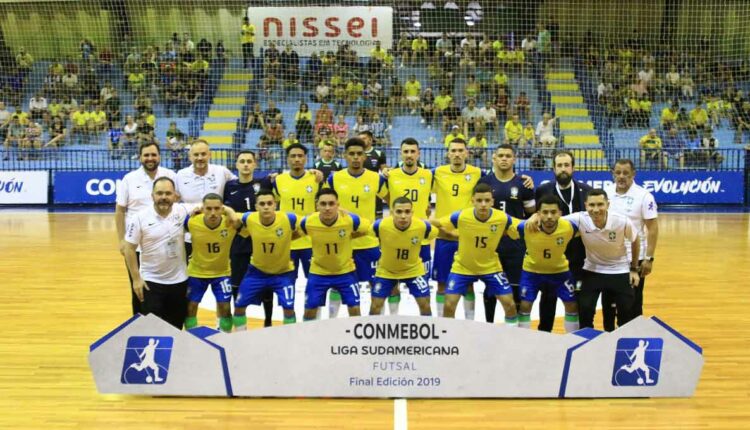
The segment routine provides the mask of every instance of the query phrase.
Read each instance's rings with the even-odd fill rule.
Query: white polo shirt
[[[142,166],[141,167],[126,174],[122,180],[118,183],[116,193],[116,205],[126,208],[125,219],[125,225],[127,225],[137,213],[149,207],[152,207],[154,203],[151,196],[154,180],[161,177],[167,177],[175,181],[176,175],[172,170],[158,166],[154,179],[150,177]]]
[[[585,247],[586,253],[583,269],[596,273],[607,274],[616,274],[629,273],[630,267],[630,260],[627,250],[637,238],[633,225],[627,217],[610,211],[604,228],[600,229],[594,225],[593,221],[587,212],[578,212],[562,217],[574,223],[578,229]]]
[[[137,213],[126,227],[125,240],[129,243],[141,246],[141,256],[140,273],[142,278],[147,281],[163,284],[176,284],[187,280],[187,269],[184,242],[184,221],[190,212],[181,204],[174,204],[169,215],[161,217],[152,206]]]
[[[632,223],[640,240],[640,260],[646,256],[647,242],[647,233],[645,227],[645,220],[656,219],[658,216],[657,205],[652,194],[644,188],[634,183],[633,183],[626,193],[622,194],[618,194],[614,183],[605,187],[610,203],[610,211],[624,215],[628,217]],[[632,251],[628,247],[628,257]]]
[[[180,195],[183,203],[193,203],[197,204],[201,203],[204,196],[210,193],[215,193],[222,196],[226,182],[237,177],[225,167],[213,164],[209,164],[208,169],[206,174],[202,176],[196,175],[193,165],[182,169],[177,172],[177,191]]]

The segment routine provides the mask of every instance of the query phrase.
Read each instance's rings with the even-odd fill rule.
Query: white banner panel
[[[277,49],[283,49],[285,45],[292,44],[299,56],[308,56],[314,52],[325,51],[336,51],[339,45],[346,43],[360,56],[369,56],[371,50],[375,45],[375,41],[379,40],[383,49],[390,49],[393,41],[392,20],[393,12],[391,7],[248,7],[249,22],[256,27],[256,49],[269,47],[271,42],[276,44]]]
[[[48,204],[48,196],[49,173],[46,171],[0,171],[0,204]]]
[[[657,318],[639,318],[609,334],[587,329],[571,334],[562,335],[472,321],[405,316],[344,318],[302,323],[227,334],[203,327],[186,332],[177,330],[154,316],[135,317],[92,345],[89,360],[99,392],[159,395],[208,395],[298,397],[406,397],[410,398],[557,397],[624,397],[689,396],[694,393],[703,365],[702,349]]]

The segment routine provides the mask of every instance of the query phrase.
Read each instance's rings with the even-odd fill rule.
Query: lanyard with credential
[[[568,214],[572,214],[573,212],[573,206],[575,190],[575,184],[571,184],[571,195],[570,202],[565,202],[565,199],[562,194],[559,185],[559,183],[555,182],[555,187],[558,195],[563,203],[564,203],[568,206],[569,210]]]

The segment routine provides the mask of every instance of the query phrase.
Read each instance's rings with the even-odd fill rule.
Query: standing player
[[[212,289],[217,305],[217,314],[221,331],[228,333],[232,331],[232,321],[230,305],[232,294],[230,279],[231,270],[229,260],[231,245],[236,234],[236,214],[231,208],[223,206],[221,195],[210,193],[203,198],[202,214],[187,217],[184,221],[185,229],[191,233],[194,247],[188,263],[188,295],[187,315],[185,322],[185,329],[191,329],[198,325],[197,315],[198,307],[208,287]]]
[[[345,145],[345,156],[347,163],[347,169],[335,172],[329,177],[327,183],[330,188],[336,191],[342,208],[369,221],[376,219],[376,200],[388,197],[388,192],[385,178],[374,172],[365,169],[364,165],[365,157],[365,143],[360,138],[350,138]],[[358,283],[368,283],[371,288],[377,262],[380,257],[380,251],[377,238],[372,235],[365,235],[352,241],[353,255]],[[331,317],[336,317],[341,299],[332,291],[330,299],[329,309]]]
[[[437,237],[438,229],[433,229],[429,223],[413,214],[413,204],[410,198],[402,196],[395,199],[390,206],[393,215],[376,221],[371,229],[380,240],[382,254],[377,266],[372,293],[372,301],[369,315],[380,315],[386,297],[403,282],[405,283],[416,300],[420,310],[420,316],[431,316],[429,285],[425,277],[424,264],[420,257],[421,243],[425,240],[429,241]]]
[[[553,160],[555,181],[542,184],[536,189],[535,197],[538,202],[543,196],[549,195],[558,196],[562,204],[562,216],[585,210],[585,197],[592,187],[580,181],[576,181],[573,177],[575,169],[575,159],[571,152],[564,150],[556,153]],[[539,330],[549,332],[553,330],[558,295],[557,291],[542,287],[539,308]],[[585,250],[580,237],[576,237],[570,241],[566,253],[569,264],[569,268],[576,282],[577,290],[582,278]]]
[[[402,140],[401,147],[401,160],[399,167],[388,171],[387,183],[391,200],[388,206],[392,208],[396,198],[407,197],[413,204],[412,212],[416,218],[429,219],[430,211],[430,197],[432,181],[432,172],[419,166],[420,151],[418,142],[412,138]],[[427,274],[431,273],[431,259],[430,246],[431,240],[423,239],[420,254]],[[388,299],[390,314],[397,315],[401,296],[397,284]]]
[[[577,228],[569,221],[560,218],[562,213],[562,206],[560,200],[554,195],[546,194],[537,203],[537,218],[540,222],[540,231],[530,232],[525,232],[525,224],[532,221],[524,221],[517,227],[520,238],[526,243],[526,255],[523,260],[523,268],[520,280],[520,291],[521,301],[519,313],[519,327],[530,328],[530,315],[533,304],[540,289],[545,288],[554,292],[563,301],[565,308],[565,332],[572,332],[578,329],[578,309],[575,294],[575,281],[570,271],[565,253],[568,244],[577,234]]]
[[[316,319],[319,307],[324,305],[327,291],[331,288],[335,289],[348,309],[350,316],[360,316],[360,301],[358,281],[353,258],[353,238],[361,237],[368,233],[369,221],[355,214],[339,210],[339,198],[335,190],[325,187],[316,194],[316,206],[318,211],[304,218],[300,224],[301,231],[311,237],[313,252],[309,279],[306,287],[304,321]]]
[[[488,184],[492,189],[494,204],[494,208],[500,210],[517,219],[525,219],[528,214],[535,213],[535,203],[533,187],[528,188],[524,186],[524,179],[514,172],[515,154],[513,147],[507,144],[500,144],[493,153],[493,173],[483,177],[479,182]],[[513,290],[514,301],[520,305],[519,285],[521,274],[521,268],[526,250],[523,241],[504,236],[501,240],[497,251],[501,264]],[[484,301],[486,322],[494,321],[497,300],[485,290]]]
[[[486,184],[477,184],[472,191],[472,200],[473,208],[466,208],[435,220],[429,220],[433,225],[447,232],[458,229],[458,249],[448,277],[448,286],[445,291],[444,317],[454,318],[456,307],[461,296],[466,294],[469,287],[479,279],[484,283],[487,290],[499,300],[505,311],[505,324],[518,326],[517,310],[512,295],[512,289],[504,273],[497,254],[493,250],[497,249],[501,237],[507,234],[511,234],[517,237],[512,218],[503,212],[492,209],[493,205],[492,189]]]
[[[297,230],[297,216],[291,213],[276,211],[276,200],[271,190],[260,190],[256,196],[256,212],[248,212],[242,215],[242,224],[252,239],[253,252],[245,278],[241,282],[235,306],[234,323],[237,331],[245,331],[247,322],[246,309],[248,305],[260,305],[268,290],[275,292],[279,303],[284,313],[284,325],[296,322],[294,307],[295,291],[293,272],[294,266],[290,257],[291,244]]]
[[[167,177],[174,180],[176,175],[172,170],[160,167],[160,152],[159,145],[154,142],[143,144],[139,149],[139,158],[141,167],[125,175],[123,179],[118,183],[116,193],[115,223],[118,237],[120,253],[124,256],[128,244],[124,241],[126,225],[130,223],[139,211],[153,206],[152,190],[155,179],[162,177]],[[134,315],[141,311],[141,302],[136,295],[133,289],[133,274],[128,270],[131,288],[131,300],[132,310]],[[140,267],[140,248],[135,252],[137,267]]]
[[[255,153],[249,150],[243,150],[237,155],[236,166],[239,177],[226,183],[224,191],[224,203],[238,213],[244,213],[255,209],[256,193],[262,188],[270,188],[270,183],[266,177],[260,180],[254,178],[254,171],[257,166]],[[252,238],[235,235],[230,253],[232,295],[236,300],[239,286],[247,271],[252,252]],[[264,318],[264,327],[272,326],[273,292],[268,292],[263,300]]]
[[[621,159],[616,161],[613,170],[613,178],[615,183],[605,189],[610,200],[612,212],[629,217],[639,237],[640,247],[640,260],[631,260],[631,264],[639,269],[640,279],[639,284],[634,290],[634,299],[631,317],[635,318],[643,314],[643,291],[646,277],[651,273],[658,236],[657,206],[653,195],[642,187],[634,183],[635,171],[633,162],[628,159]],[[604,328],[608,331],[614,330],[614,314],[611,300],[606,300],[603,295],[603,306]]]
[[[441,218],[471,206],[473,190],[482,176],[481,170],[477,167],[466,164],[468,153],[466,143],[463,139],[454,139],[448,146],[448,157],[450,164],[437,167],[433,171],[433,179],[432,190],[436,195],[435,218]],[[458,246],[456,238],[441,231],[436,241],[432,269],[432,277],[438,284],[436,299],[438,315],[442,315],[445,296],[445,288]],[[464,307],[467,319],[474,319],[474,310],[475,298],[472,285],[470,286],[464,298]]]

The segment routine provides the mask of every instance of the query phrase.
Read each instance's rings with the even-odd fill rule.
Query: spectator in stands
[[[475,161],[479,160],[478,166],[484,169],[488,168],[487,160],[487,156],[488,142],[483,132],[479,131],[476,135],[469,139],[469,141],[467,145],[469,152],[470,157],[474,159]]]
[[[6,137],[4,141],[4,146],[5,154],[3,160],[7,162],[10,158],[10,153],[14,147],[20,148],[25,137],[26,133],[26,127],[22,125],[18,117],[11,117],[10,122],[7,128]],[[18,160],[22,159],[21,155],[18,153]]]
[[[663,141],[663,148],[667,159],[672,159],[677,161],[680,169],[683,169],[685,165],[685,151],[687,148],[687,142],[676,127],[671,127],[667,135]]]
[[[554,127],[557,117],[552,117],[549,113],[545,112],[542,117],[542,120],[538,122],[535,135],[537,136],[539,142],[546,148],[554,148],[557,143],[557,139],[554,134]]]
[[[399,67],[402,68],[404,67],[405,63],[407,63],[409,59],[409,52],[411,45],[411,41],[408,36],[407,32],[401,32],[400,36],[396,44],[395,53],[399,61]]]
[[[163,91],[163,103],[164,113],[166,117],[171,117],[173,112],[178,110],[177,108],[179,103],[180,97],[180,85],[178,81],[174,80],[171,84],[165,87]]]
[[[381,45],[380,41],[376,39],[375,45],[370,51],[370,58],[368,64],[369,73],[372,75],[378,75],[382,70],[385,59],[387,52]]]
[[[48,109],[48,103],[46,98],[42,96],[41,92],[37,92],[29,101],[29,110],[31,117],[32,121],[40,121]]]
[[[22,81],[25,81],[26,77],[30,74],[34,63],[34,58],[29,53],[25,51],[25,48],[21,47],[16,57],[16,67],[19,75]]]
[[[710,129],[707,128],[703,130],[703,137],[701,141],[702,154],[701,161],[705,161],[709,170],[715,170],[720,166],[724,158],[718,149],[719,145],[718,139],[714,138]]]
[[[291,44],[287,44],[284,50],[280,55],[280,61],[281,75],[284,85],[284,98],[287,98],[288,91],[292,89],[296,91],[299,79],[300,62],[298,53],[293,48]]]
[[[280,54],[277,49],[275,43],[271,42],[268,47],[264,49],[263,56],[263,65],[265,73],[274,75],[278,74],[278,72],[280,65]]]
[[[510,104],[509,98],[505,88],[499,88],[496,96],[494,105],[497,112],[497,115],[499,122],[505,124],[508,117]]]
[[[73,98],[78,96],[79,91],[78,82],[78,77],[72,68],[69,68],[66,74],[62,76],[61,81],[62,86],[62,90],[66,96]]]
[[[377,112],[382,114],[384,112],[387,105],[387,101],[384,95],[383,89],[383,85],[375,79],[369,79],[367,85],[363,94],[367,93],[374,106],[374,108]]]
[[[488,100],[485,102],[485,106],[480,109],[480,117],[483,122],[483,129],[485,134],[491,142],[495,138],[494,134],[498,132],[499,128],[499,124],[496,110],[491,100]]]
[[[273,100],[268,100],[268,107],[265,112],[264,118],[266,122],[270,122],[272,119],[282,124],[283,120],[283,116],[281,110],[278,108]]]
[[[140,91],[137,95],[133,103],[133,107],[134,107],[138,115],[139,115],[153,107],[153,103],[149,95],[144,91]]]
[[[478,131],[483,131],[484,122],[480,110],[476,106],[476,101],[473,99],[469,99],[466,107],[463,108],[461,112],[461,117],[464,127],[464,134],[468,136],[473,135]]]
[[[282,149],[286,150],[288,147],[294,144],[300,144],[300,140],[297,137],[296,133],[292,132],[287,133],[287,137],[283,140],[282,145]]]
[[[306,75],[304,81],[309,83],[322,81],[323,82],[325,81],[325,77],[323,74],[323,64],[322,60],[317,53],[313,52],[310,57],[307,64]]]
[[[523,135],[523,125],[521,124],[519,115],[514,113],[511,117],[511,119],[506,122],[504,128],[505,131],[503,143],[512,145],[518,147],[521,142]]]
[[[660,123],[662,129],[669,129],[676,126],[677,120],[677,116],[679,112],[679,105],[677,102],[673,102],[669,107],[665,107],[661,112]]]
[[[144,88],[146,81],[146,77],[141,68],[140,67],[128,75],[128,84],[131,91],[137,92]]]
[[[331,89],[324,79],[320,79],[315,89],[315,92],[313,97],[313,101],[320,103],[325,103],[329,101],[331,93]]]
[[[698,130],[703,130],[709,127],[709,120],[708,113],[699,102],[689,113],[690,122],[690,126]]]
[[[639,98],[638,102],[639,110],[637,119],[639,127],[650,127],[650,119],[652,112],[652,103],[647,94],[642,94]]]
[[[614,89],[612,84],[603,80],[602,80],[597,87],[597,96],[600,103],[605,104],[601,102],[614,94]]]
[[[693,80],[690,75],[686,73],[687,74],[683,74],[680,80],[681,91],[683,99],[684,100],[692,101],[694,97],[694,88],[695,84]]]
[[[424,59],[427,53],[428,47],[428,43],[423,35],[419,34],[411,43],[411,61],[413,65],[416,61]]]
[[[10,123],[11,113],[6,107],[5,101],[0,101],[0,132],[5,131],[9,124]]]
[[[712,128],[719,128],[721,123],[720,121],[723,114],[723,101],[718,98],[715,94],[709,94],[707,104],[706,102],[709,121],[709,126]]]
[[[338,115],[338,120],[333,126],[333,135],[336,140],[337,145],[343,147],[345,143],[349,136],[349,126],[346,120],[344,115]]]
[[[461,111],[456,105],[455,101],[451,99],[447,108],[442,111],[443,127],[443,131],[452,130],[452,126],[459,126],[463,131],[463,125],[461,119]]]
[[[535,130],[532,122],[527,121],[523,130],[523,135],[519,147],[529,148],[529,150],[533,149],[537,146],[537,142]],[[523,154],[529,154],[532,152],[528,151],[523,151]]]
[[[344,113],[345,115],[349,107],[353,105],[355,106],[362,96],[364,91],[364,85],[360,81],[356,76],[346,84],[346,102],[344,108]]]
[[[735,105],[735,109],[733,115],[733,119],[735,130],[735,135],[734,139],[736,144],[743,144],[743,136],[745,132],[750,131],[750,101],[744,101],[739,105]]]
[[[515,101],[514,106],[515,111],[524,122],[529,119],[531,112],[531,103],[525,91],[521,91]]]
[[[241,39],[243,62],[245,68],[250,68],[252,60],[254,59],[254,53],[255,33],[256,29],[254,25],[251,24],[248,17],[244,17],[241,29]]]
[[[123,126],[124,140],[123,139],[124,149],[129,153],[134,153],[136,146],[138,138],[138,123],[134,119],[132,115],[127,115],[125,125]]]
[[[59,116],[54,116],[48,131],[49,136],[49,140],[45,146],[46,147],[58,148],[64,145],[64,140],[67,134],[67,130],[63,121]]]
[[[333,124],[333,119],[334,113],[329,107],[327,103],[322,103],[318,110],[315,114],[315,127],[318,128],[320,124]]]
[[[639,82],[643,85],[646,91],[650,91],[655,75],[655,72],[651,64],[644,64],[642,69],[638,73],[637,77]]]
[[[453,42],[448,36],[446,32],[443,32],[440,38],[436,40],[435,47],[435,56],[436,60],[443,56],[447,53],[453,53]]]
[[[354,137],[365,131],[369,131],[369,124],[365,120],[365,118],[361,115],[357,115],[356,117],[354,126],[351,129],[351,136]]]
[[[434,120],[436,107],[435,104],[435,98],[431,88],[426,88],[422,95],[421,100],[421,105],[420,114],[422,118],[420,123],[426,125],[427,128],[431,128]]]
[[[395,115],[401,114],[402,108],[406,105],[405,90],[404,86],[400,84],[398,77],[394,76],[391,81],[387,103],[387,115],[390,121],[393,121]]]
[[[373,136],[374,142],[377,145],[379,145],[383,148],[391,146],[390,131],[391,127],[387,125],[380,115],[377,112],[373,114],[372,119],[368,127]]]
[[[262,110],[260,103],[256,102],[253,106],[253,109],[248,112],[248,114],[244,129],[248,131],[252,129],[264,129],[264,113]]]
[[[212,59],[213,46],[206,38],[202,38],[199,42],[196,47],[199,57],[199,59],[203,59],[204,61]]]
[[[88,124],[90,117],[90,115],[86,106],[81,106],[73,110],[70,116],[72,127],[72,132],[79,144],[81,144],[88,141]]]
[[[298,110],[295,114],[295,126],[296,134],[300,139],[303,144],[307,145],[313,142],[313,136],[312,113],[306,103],[301,103]]]
[[[81,54],[81,58],[84,63],[88,63],[92,61],[95,55],[96,49],[93,43],[87,38],[83,38],[79,44],[79,49]]]
[[[318,123],[315,128],[314,147],[318,150],[324,142],[329,141],[333,142],[333,124],[325,123]]]
[[[136,141],[136,147],[146,142],[153,141],[154,135],[154,129],[146,122],[145,118],[141,116],[136,119],[136,123],[138,127],[138,131]]]
[[[444,145],[447,149],[453,140],[459,139],[466,142],[465,134],[461,133],[461,129],[458,125],[454,125],[446,136],[444,140]]]
[[[108,132],[109,142],[108,148],[110,153],[110,158],[114,160],[115,159],[128,159],[127,151],[123,151],[123,147],[122,146],[124,142],[123,136],[123,132],[119,122],[112,122],[112,126]]]
[[[272,159],[277,158],[277,152],[272,149],[281,148],[284,137],[284,128],[282,123],[275,119],[270,119],[268,124],[265,128],[260,140],[259,147],[267,151],[261,155],[261,158],[268,159]]]
[[[31,120],[26,128],[25,135],[21,143],[21,148],[24,149],[22,158],[27,160],[32,159],[39,159],[39,151],[42,146],[42,134],[43,132],[42,127],[38,122]]]
[[[648,163],[653,165],[654,163],[658,169],[666,168],[668,161],[667,155],[663,150],[663,146],[661,138],[657,135],[657,131],[655,128],[651,128],[648,133],[642,137],[639,142],[640,150],[641,148],[640,155],[641,168],[644,168]]]
[[[411,74],[408,81],[404,84],[404,88],[406,95],[406,100],[407,106],[410,110],[410,114],[412,115],[416,114],[416,111],[419,106],[420,102],[421,88],[421,84],[416,78],[416,74]]]
[[[506,73],[502,69],[498,69],[495,74],[493,78],[494,86],[494,93],[499,95],[501,90],[505,90],[507,93],[509,83],[509,79]]]
[[[91,112],[90,116],[94,123],[94,128],[95,132],[101,132],[105,131],[108,127],[108,120],[106,112],[103,110],[103,106],[100,104]]]
[[[677,67],[671,64],[669,72],[665,76],[665,81],[666,89],[668,97],[673,101],[678,101],[680,97],[681,84],[680,75],[677,71]]]

